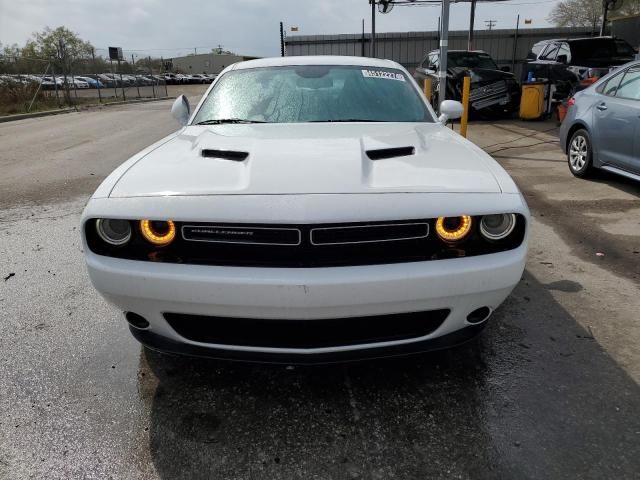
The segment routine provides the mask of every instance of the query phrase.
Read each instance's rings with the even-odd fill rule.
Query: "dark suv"
[[[535,44],[531,51],[535,59],[528,64],[525,75],[532,71],[534,77],[541,78],[573,80],[580,87],[587,87],[609,72],[614,67],[619,66],[634,60],[637,52],[626,41],[610,37],[590,37],[592,38],[546,40]]]
[[[483,51],[450,50],[448,54],[447,80],[447,99],[461,100],[463,80],[465,76],[471,76],[471,94],[470,103],[472,113],[483,113],[498,114],[511,113],[518,107],[520,99],[520,87],[513,74],[508,72],[508,68],[500,69],[490,55]],[[440,53],[438,49],[427,54],[415,72],[414,76],[420,83],[426,78],[430,78],[433,82],[434,90],[439,91],[438,71],[440,66]]]

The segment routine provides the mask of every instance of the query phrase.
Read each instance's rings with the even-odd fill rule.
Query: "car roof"
[[[237,63],[233,66],[233,69],[244,69],[266,67],[311,65],[352,66],[387,68],[402,68],[399,64],[390,60],[377,59],[373,58],[349,56],[301,56],[279,57],[266,58],[246,61]]]
[[[488,54],[486,51],[482,50],[475,50],[453,49],[455,50],[450,49],[449,48],[448,53],[471,53],[484,54]],[[436,53],[440,53],[440,49],[436,49],[429,52],[429,54]]]
[[[596,37],[589,37],[569,38],[565,38],[549,39],[540,41],[536,43],[536,45],[555,42],[570,42],[582,41],[605,40],[613,40],[615,37],[607,36],[598,36]]]

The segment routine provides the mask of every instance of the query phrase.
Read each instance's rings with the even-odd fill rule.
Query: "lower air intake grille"
[[[164,317],[173,329],[180,335],[189,340],[202,343],[243,346],[282,348],[316,348],[346,346],[403,340],[422,337],[433,333],[445,320],[450,312],[447,308],[432,311],[365,317],[311,320],[295,320],[236,318],[165,313]]]

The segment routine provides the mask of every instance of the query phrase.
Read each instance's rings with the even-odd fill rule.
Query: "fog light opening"
[[[150,325],[148,321],[143,317],[135,313],[131,312],[126,312],[125,317],[130,326],[137,329],[147,329]]]
[[[473,324],[478,324],[482,323],[488,319],[492,312],[491,308],[485,306],[480,308],[479,308],[470,313],[467,317],[467,322]]]

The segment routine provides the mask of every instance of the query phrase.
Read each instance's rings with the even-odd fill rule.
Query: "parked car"
[[[483,51],[450,50],[448,55],[447,76],[447,99],[461,100],[463,80],[465,76],[471,76],[471,87],[470,106],[472,113],[508,114],[518,109],[521,92],[520,87],[513,74],[509,72],[508,68],[500,69],[490,55]],[[427,54],[415,72],[415,78],[421,83],[426,78],[432,79],[434,90],[439,91],[439,82],[438,73],[440,66],[440,50],[434,50]]]
[[[149,75],[138,75],[137,78],[140,84],[144,85],[145,86],[150,86],[156,83],[156,81]]]
[[[164,73],[163,76],[166,83],[172,85],[181,83],[181,81],[177,76],[176,74],[170,73]]]
[[[183,74],[177,73],[179,74],[175,74],[175,79],[177,84],[186,84],[187,82],[187,77]]]
[[[127,160],[105,180],[88,202],[80,222],[89,275],[98,292],[125,314],[135,338],[154,349],[186,354],[291,363],[321,362],[423,351],[456,345],[475,336],[520,280],[526,260],[529,210],[515,183],[494,159],[445,125],[448,119],[462,115],[460,102],[444,101],[439,119],[403,66],[388,60],[332,56],[294,57],[245,61],[227,69],[192,114],[188,100],[182,94],[171,108],[182,129]]]
[[[206,83],[210,83],[210,82],[209,78],[205,75],[201,74],[192,74],[191,76],[193,80],[193,83],[198,83],[202,84]]]
[[[46,90],[59,88],[63,88],[64,84],[63,83],[63,79],[59,77],[47,76],[42,76],[41,87]]]
[[[602,169],[635,179],[640,181],[640,62],[632,62],[607,75],[593,85],[578,93],[570,100],[567,115],[561,126],[560,133],[561,144],[568,157],[570,171],[577,177],[587,177],[596,169]]]
[[[91,77],[87,76],[75,76],[75,79],[83,81],[88,84],[89,88],[104,88],[104,86],[101,81]]]
[[[523,74],[528,75],[529,71],[537,78],[548,78],[552,80],[572,80],[577,89],[588,87],[611,70],[635,59],[636,52],[633,47],[623,40],[610,37],[592,37],[577,39],[556,39],[539,42],[533,47],[533,51],[538,52],[535,60],[529,62]]]
[[[87,89],[89,88],[89,84],[85,81],[76,77],[67,76],[67,80],[71,88],[82,89]]]
[[[119,81],[115,78],[113,74],[109,73],[104,73],[102,74],[98,74],[98,79],[102,82],[105,87],[114,87],[119,86]]]

